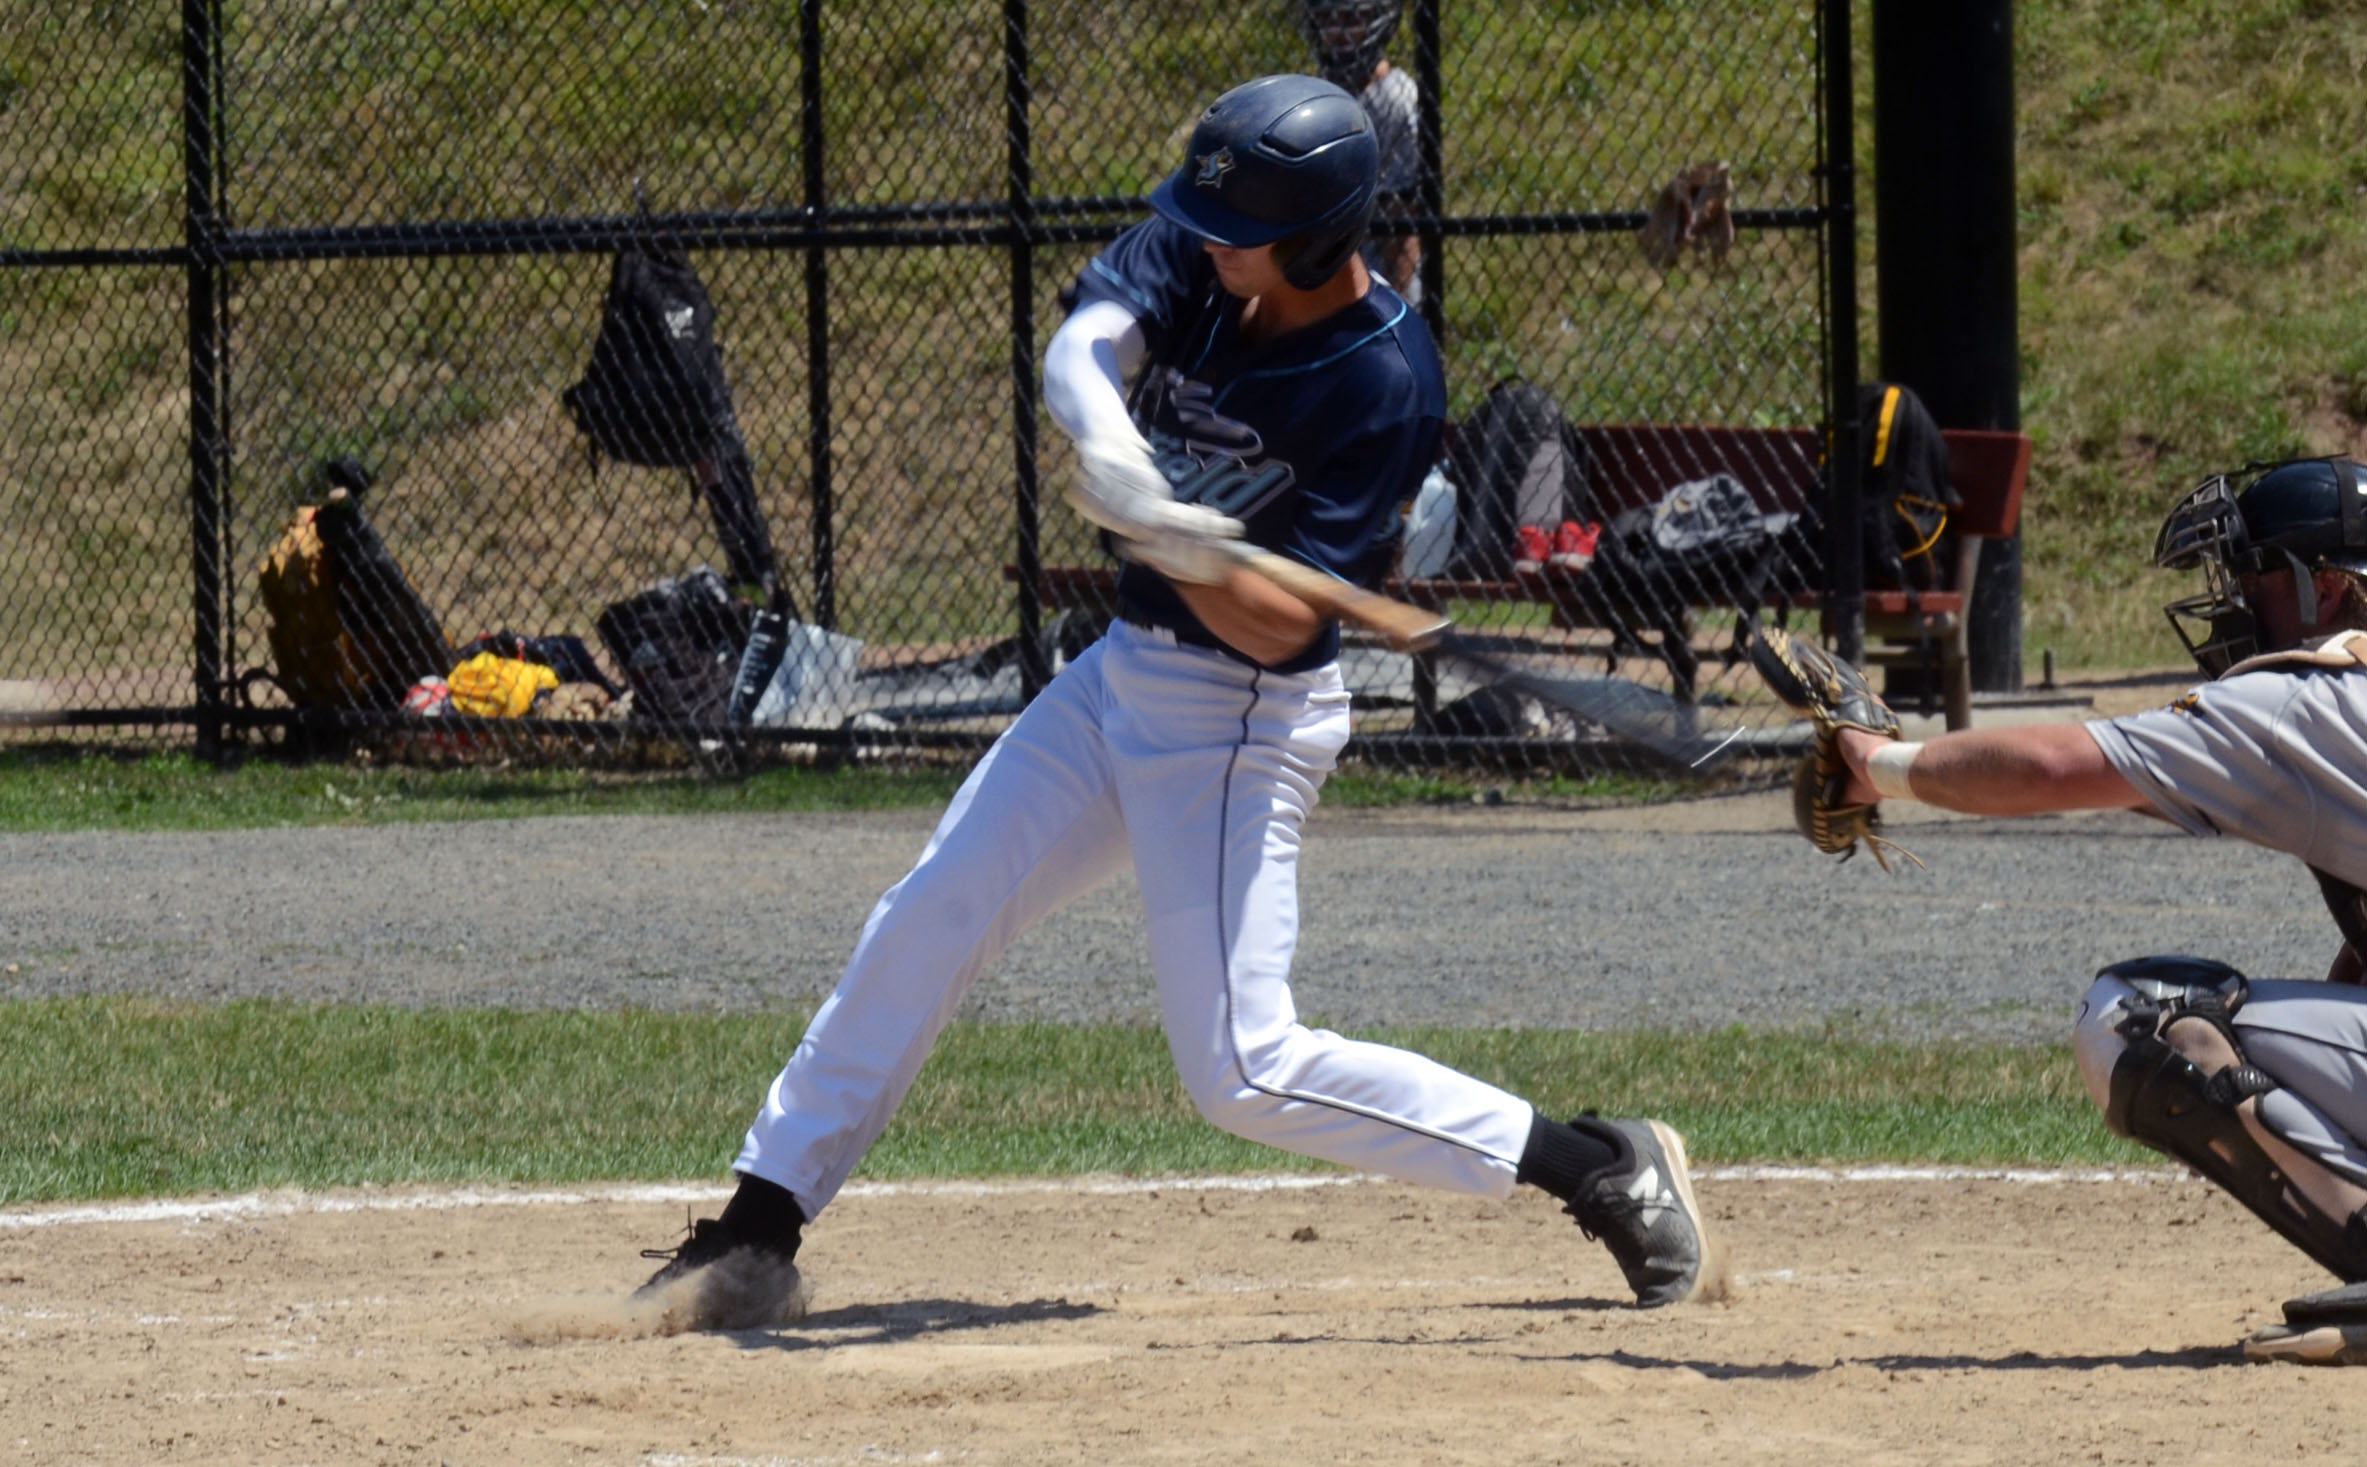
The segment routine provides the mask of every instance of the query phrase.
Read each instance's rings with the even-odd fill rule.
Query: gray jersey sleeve
[[[1367,87],[1359,98],[1372,124],[1379,155],[1378,186],[1382,193],[1412,193],[1419,184],[1419,154],[1418,145],[1419,89],[1410,72],[1395,66]]]
[[[2162,815],[2193,835],[2229,835],[2291,854],[2357,885],[2367,881],[2367,673],[2268,669],[2202,685],[2167,707],[2085,725],[2107,759]]]

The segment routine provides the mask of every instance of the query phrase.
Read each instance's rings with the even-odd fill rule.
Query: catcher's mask
[[[2280,569],[2294,572],[2295,611],[2302,627],[2316,624],[2320,611],[2312,572],[2329,567],[2357,577],[2367,573],[2367,467],[2345,458],[2250,463],[2237,472],[2212,475],[2181,499],[2167,517],[2156,540],[2155,564],[2168,570],[2202,569],[2205,591],[2164,607],[2174,631],[2208,677],[2217,678],[2238,662],[2263,651],[2283,650],[2261,646],[2257,612],[2244,589],[2246,581]]]
[[[1323,77],[1353,94],[1361,92],[1370,82],[1400,23],[1404,0],[1305,0],[1302,6],[1301,32],[1317,54],[1318,70]]]

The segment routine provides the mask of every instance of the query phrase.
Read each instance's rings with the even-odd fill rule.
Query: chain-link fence
[[[1440,608],[1509,657],[1713,732],[1770,723],[1730,660],[1737,617],[1814,602],[1825,555],[1820,429],[1855,433],[1828,386],[1855,378],[1850,214],[1826,164],[1845,3],[1208,5],[1182,0],[727,0],[603,6],[549,0],[193,0],[23,8],[0,26],[0,716],[11,729],[189,726],[205,754],[237,741],[361,741],[394,754],[692,748],[904,755],[979,747],[1107,618],[1110,563],[1057,492],[1072,461],[1038,404],[1039,357],[1078,270],[1143,211],[1208,98],[1249,75],[1317,67],[1323,10],[1371,11],[1385,61],[1362,95],[1384,140],[1384,206],[1367,259],[1426,314],[1443,351],[1454,422],[1442,464],[1410,502],[1397,596]],[[1360,754],[1388,766],[1616,767],[1635,753],[1616,731],[1463,665],[1350,637]]]

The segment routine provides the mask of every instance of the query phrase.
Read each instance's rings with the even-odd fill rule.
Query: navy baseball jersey
[[[1394,556],[1399,507],[1413,496],[1434,458],[1445,412],[1445,388],[1436,348],[1421,318],[1377,278],[1364,299],[1314,325],[1253,343],[1240,336],[1243,301],[1224,291],[1200,239],[1157,217],[1127,230],[1090,264],[1079,281],[1079,300],[1109,299],[1136,315],[1150,350],[1130,396],[1132,414],[1172,483],[1224,457],[1251,469],[1287,468],[1256,503],[1211,505],[1243,521],[1248,541],[1371,589],[1384,580]],[[1220,647],[1163,576],[1142,566],[1127,565],[1118,584],[1122,617],[1172,629],[1180,642]],[[1338,652],[1339,630],[1333,624],[1278,671],[1299,671],[1331,661]]]

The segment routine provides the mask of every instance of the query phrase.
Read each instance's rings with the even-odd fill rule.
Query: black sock
[[[807,1219],[792,1194],[778,1185],[753,1174],[740,1173],[737,1190],[720,1215],[719,1222],[732,1233],[748,1238],[787,1243],[793,1250]]]
[[[1585,1116],[1572,1123],[1556,1121],[1537,1111],[1516,1172],[1516,1181],[1538,1187],[1566,1203],[1577,1196],[1588,1178],[1620,1160],[1623,1152],[1617,1132]]]

